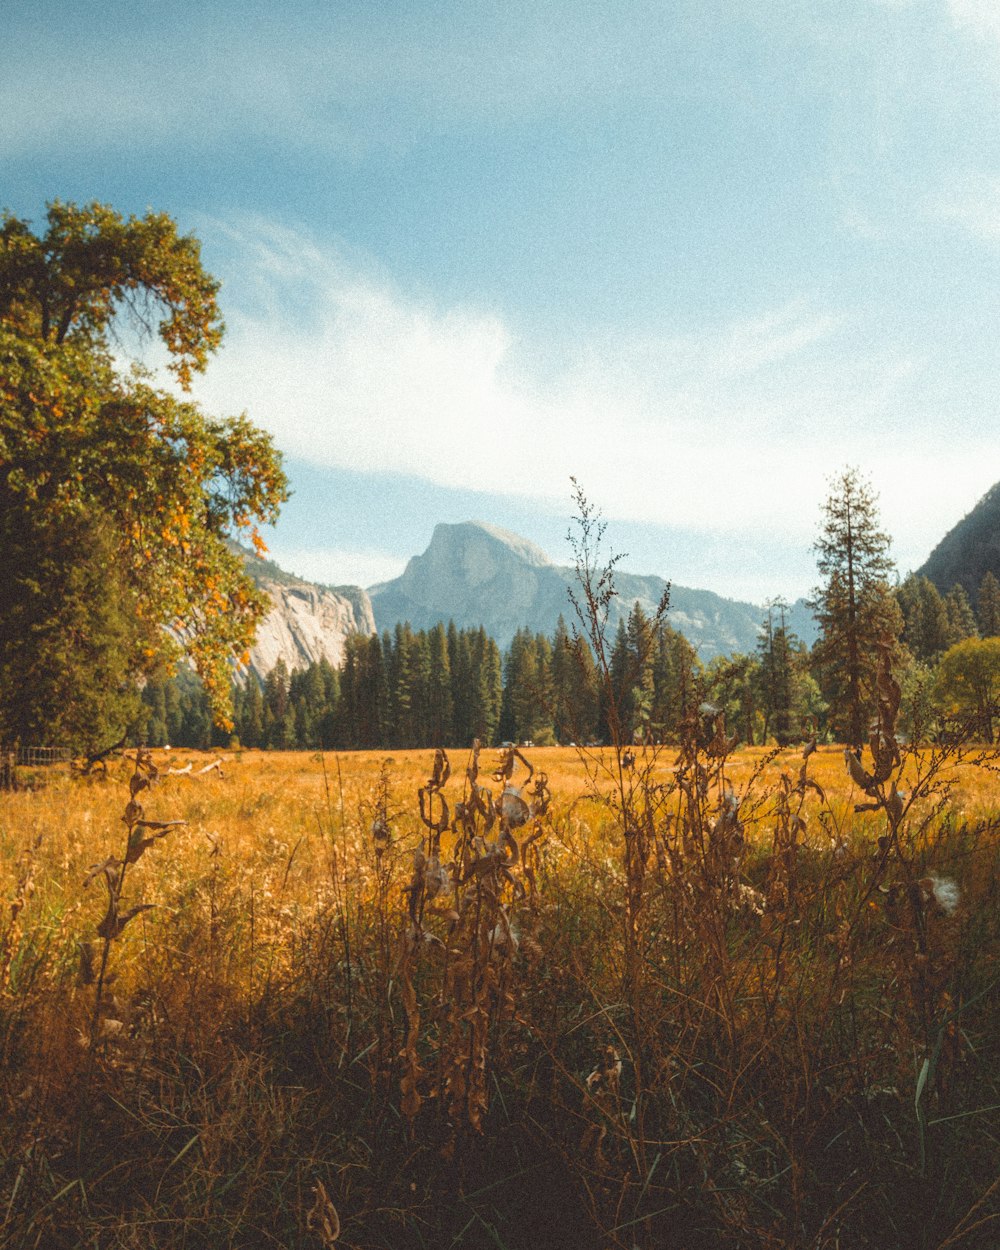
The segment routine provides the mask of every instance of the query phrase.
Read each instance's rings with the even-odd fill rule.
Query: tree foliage
[[[964,587],[957,582],[944,598],[944,602],[948,621],[949,646],[969,638],[976,638],[979,634],[977,620]]]
[[[758,690],[757,702],[763,718],[762,737],[765,742],[771,735],[782,746],[800,741],[816,732],[819,717],[826,709],[816,684],[808,670],[809,657],[804,645],[787,623],[788,605],[780,598],[768,604],[757,651],[758,665],[755,682],[751,680],[750,685]],[[748,730],[745,740],[753,742],[753,738]]]
[[[977,597],[977,621],[981,637],[988,638],[1000,635],[1000,583],[992,572],[988,571],[984,576],[980,584]]]
[[[82,207],[55,201],[48,206],[48,228],[42,236],[33,233],[30,222],[4,213],[0,230],[0,323],[28,339],[53,347],[70,342],[104,349],[117,314],[124,311],[149,335],[155,324],[170,356],[170,367],[185,388],[190,384],[192,371],[203,371],[209,355],[221,342],[223,327],[216,300],[219,284],[201,268],[199,243],[191,236],[179,236],[175,222],[164,212],[126,219],[110,207],[95,203]]]
[[[227,540],[275,518],[286,493],[286,481],[269,438],[243,417],[217,419],[155,387],[139,371],[123,372],[111,353],[123,314],[135,318],[145,333],[157,328],[183,387],[219,343],[222,327],[215,299],[217,285],[201,268],[198,245],[162,213],[126,219],[101,204],[81,208],[56,202],[49,207],[47,231],[37,236],[27,222],[5,214],[0,232],[0,538],[7,569],[0,591],[0,736],[48,736],[89,747],[123,729],[135,706],[135,679],[186,653],[207,685],[216,719],[227,719],[230,658],[245,652],[266,606]],[[23,680],[28,672],[51,677],[45,682]],[[67,645],[74,636],[88,639],[86,648]],[[91,715],[100,698],[102,715]]]
[[[875,681],[879,640],[898,640],[903,621],[888,581],[894,567],[889,554],[890,539],[880,528],[876,497],[870,486],[854,468],[847,468],[831,482],[831,491],[826,501],[820,533],[814,545],[822,584],[815,590],[812,604],[822,633],[812,653],[823,693],[831,705],[831,717],[837,737],[859,747],[866,741],[868,721],[875,706]]]
[[[921,663],[935,662],[953,642],[947,604],[934,584],[925,576],[910,574],[896,590],[896,596],[903,620],[902,639],[912,656]]]
[[[945,711],[952,714],[973,715],[980,731],[989,743],[994,741],[994,725],[1000,700],[1000,637],[991,637],[986,639],[968,638],[951,647],[942,658],[936,674],[935,693]]]

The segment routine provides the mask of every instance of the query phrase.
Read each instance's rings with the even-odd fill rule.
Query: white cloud
[[[1000,11],[995,0],[947,0],[947,8],[952,21],[960,28],[969,30],[975,35],[981,38],[1000,41]]]
[[[926,201],[926,211],[933,218],[959,227],[980,240],[992,244],[1000,243],[1000,177],[979,173],[955,178],[951,186]]]
[[[695,335],[601,343],[547,368],[544,382],[523,363],[528,355],[514,330],[495,314],[420,302],[293,233],[259,225],[234,237],[239,256],[233,272],[253,274],[236,308],[227,311],[229,340],[196,391],[215,412],[247,408],[289,454],[314,463],[372,473],[404,472],[440,485],[565,503],[569,474],[575,474],[609,517],[693,528],[719,535],[774,530],[809,545],[828,476],[847,463],[871,468],[877,489],[887,482],[886,515],[912,564],[924,557],[917,548],[926,534],[928,549],[992,482],[986,428],[971,417],[950,435],[936,414],[922,426],[918,401],[924,362],[873,345],[867,325],[802,301]]]

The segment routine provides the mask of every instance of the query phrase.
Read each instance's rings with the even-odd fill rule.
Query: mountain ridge
[[[400,577],[367,587],[311,582],[244,548],[238,548],[253,580],[271,598],[271,607],[259,626],[248,669],[260,680],[282,659],[290,670],[324,659],[339,666],[348,635],[380,633],[406,621],[417,631],[452,621],[460,628],[484,628],[504,649],[521,627],[551,635],[561,615],[570,624],[574,615],[569,590],[578,584],[574,566],[558,564],[530,539],[485,522],[436,523],[426,550],[411,557]],[[755,650],[767,608],[672,583],[667,621],[690,641],[701,659]],[[615,569],[617,596],[610,605],[609,627],[612,634],[637,601],[648,616],[654,614],[668,583],[663,577]],[[809,645],[816,637],[816,623],[801,599],[785,609],[786,625]]]
[[[941,539],[916,574],[927,577],[945,595],[956,584],[962,585],[974,605],[977,601],[980,584],[987,571],[1000,578],[1000,481],[985,493],[971,510]]]
[[[533,632],[552,633],[560,614],[569,619],[573,611],[567,590],[577,581],[575,567],[557,564],[531,541],[482,522],[437,523],[426,551],[411,558],[401,576],[368,588],[378,631],[406,620],[415,630],[451,620],[461,627],[484,627],[502,647],[508,645],[515,632],[526,625]],[[702,658],[755,649],[766,610],[758,605],[725,598],[713,592],[671,584],[668,622],[689,638]],[[611,605],[610,626],[613,631],[637,601],[648,614],[652,614],[668,584],[663,577],[616,570],[617,599]],[[809,644],[815,636],[815,621],[802,600],[786,609],[787,624]]]

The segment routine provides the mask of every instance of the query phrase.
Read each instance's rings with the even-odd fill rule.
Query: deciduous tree
[[[46,736],[92,747],[121,732],[135,708],[135,679],[186,654],[205,681],[217,720],[229,721],[229,662],[247,649],[266,606],[227,540],[242,533],[257,541],[256,522],[274,520],[287,486],[270,439],[243,417],[218,420],[118,366],[111,349],[126,318],[146,334],[158,330],[178,380],[185,388],[221,340],[222,325],[216,302],[217,283],[201,268],[198,244],[162,213],[127,219],[102,204],[82,207],[57,202],[49,206],[47,230],[36,235],[29,222],[5,214],[0,229],[0,543],[6,560],[0,602],[0,736]],[[59,671],[60,683],[28,683],[24,674]],[[89,639],[89,649],[65,647],[74,630]],[[101,716],[89,715],[99,694],[103,702]],[[56,593],[59,578],[67,584],[67,596]]]
[[[948,713],[973,714],[984,737],[992,744],[994,737],[994,723],[1000,698],[1000,638],[975,639],[969,638],[953,646],[943,656],[936,675],[935,692],[939,702]]]

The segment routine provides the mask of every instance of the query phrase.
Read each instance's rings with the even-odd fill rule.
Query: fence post
[[[16,749],[0,743],[0,791],[7,791],[16,789],[17,783],[16,765],[17,759]]]

